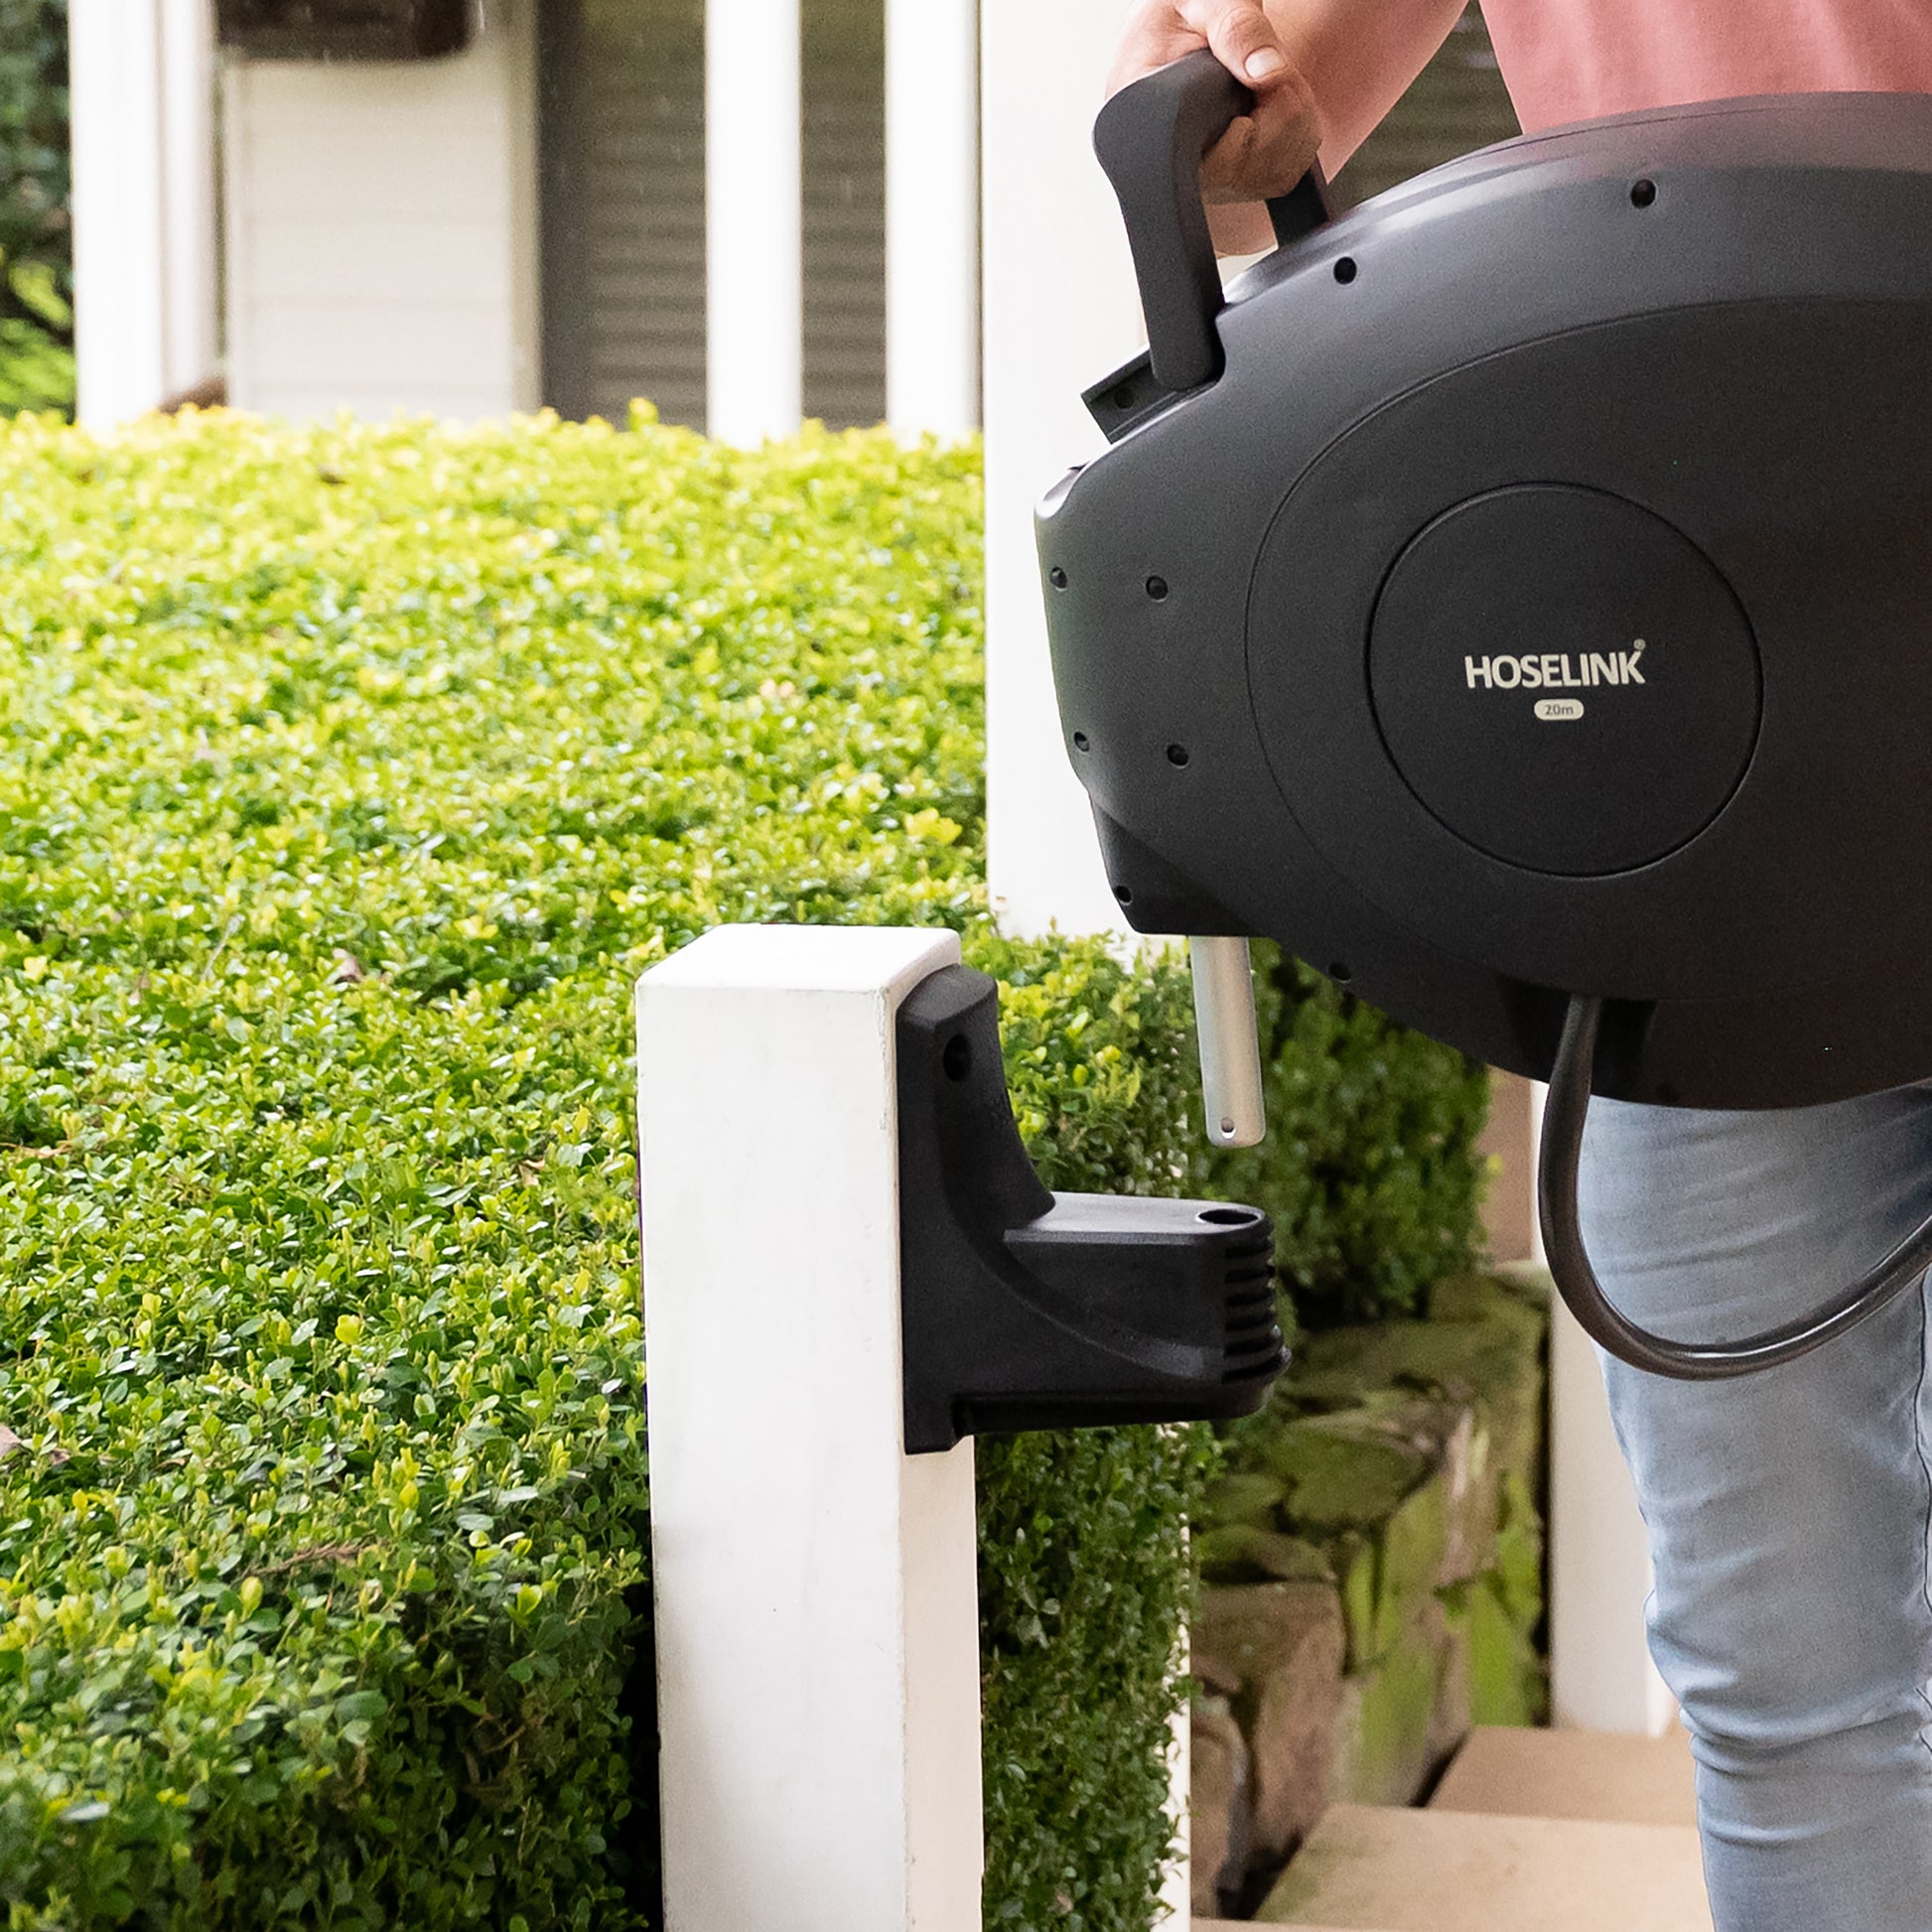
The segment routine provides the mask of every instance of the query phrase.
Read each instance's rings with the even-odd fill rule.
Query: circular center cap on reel
[[[1443,824],[1471,845],[1510,864],[1548,873],[1588,876],[1629,870],[1664,857],[1709,825],[1736,789],[1755,746],[1761,704],[1758,656],[1749,625],[1732,590],[1709,559],[1671,524],[1620,496],[1571,485],[1532,484],[1485,492],[1442,513],[1409,542],[1386,579],[1370,625],[1369,676],[1376,719],[1391,757],[1411,790]]]

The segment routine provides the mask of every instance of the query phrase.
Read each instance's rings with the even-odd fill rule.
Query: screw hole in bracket
[[[1166,756],[1169,762],[1175,767],[1184,767],[1190,762],[1190,754],[1184,746],[1176,743],[1167,746]]]
[[[1077,731],[1072,736],[1072,743],[1076,751],[1084,753],[1090,749],[1090,741],[1086,733]]]
[[[1357,263],[1352,257],[1343,256],[1334,261],[1332,273],[1336,282],[1344,286],[1351,284],[1357,277],[1358,271]]]
[[[1630,200],[1633,206],[1640,209],[1647,208],[1654,205],[1658,193],[1656,183],[1648,178],[1640,178],[1630,188]]]
[[[1115,885],[1112,890],[1117,901],[1124,906],[1132,903],[1133,894],[1129,887],[1122,885]]]
[[[1067,573],[1062,567],[1054,566],[1048,571],[1048,581],[1055,590],[1063,590],[1067,587],[1068,581]]]
[[[972,1070],[973,1056],[970,1038],[964,1034],[957,1034],[948,1039],[942,1051],[941,1067],[947,1078],[955,1082],[962,1082],[968,1078]]]
[[[1148,576],[1145,583],[1145,590],[1148,597],[1155,602],[1165,601],[1170,593],[1170,586],[1165,578],[1157,574]]]

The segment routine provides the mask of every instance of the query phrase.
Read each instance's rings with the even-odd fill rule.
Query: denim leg
[[[1848,1335],[1799,1362],[1740,1380],[1697,1385],[1668,1381],[1604,1360],[1611,1407],[1648,1526],[1657,1575],[1649,1612],[1651,1649],[1692,1733],[1707,1880],[1719,1932],[1932,1932],[1932,1761],[1926,1689],[1932,1669],[1932,1476],[1925,1283]],[[1766,1113],[1702,1113],[1593,1102],[1581,1178],[1584,1233],[1607,1291],[1636,1320],[1677,1337],[1730,1340],[1812,1308],[1886,1250],[1932,1206],[1932,1087],[1914,1087],[1829,1107]]]

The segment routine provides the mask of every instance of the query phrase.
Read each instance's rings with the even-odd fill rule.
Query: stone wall
[[[1433,1290],[1425,1317],[1304,1334],[1269,1410],[1236,1426],[1196,1548],[1204,1584],[1193,1633],[1193,1865],[1196,1909],[1207,1915],[1249,1909],[1331,1801],[1405,1805],[1421,1797],[1472,1724],[1533,1724],[1543,1716],[1542,1519],[1547,1299],[1534,1289],[1486,1276],[1453,1278]]]

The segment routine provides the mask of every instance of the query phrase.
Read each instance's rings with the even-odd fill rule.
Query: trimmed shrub
[[[73,399],[72,299],[67,26],[67,0],[0,0],[0,411],[37,410],[70,411]]]
[[[1149,1432],[1125,1430],[1016,1436],[981,1445],[980,1559],[988,1874],[985,1923],[990,1928],[1148,1928],[1159,1918],[1160,1880],[1173,1836],[1168,1805],[1177,1641],[1193,1597],[1184,1531],[1215,1465],[1212,1435],[1203,1428],[1148,1438]]]
[[[13,1928],[629,1927],[650,1918],[648,1665],[644,1468],[626,1015],[636,973],[722,919],[949,922],[1007,983],[1008,1052],[1025,1129],[1063,1185],[1172,1185],[1186,1102],[1186,986],[1170,963],[1126,971],[1099,945],[1006,946],[982,915],[978,457],[820,434],[750,456],[656,427],[288,428],[195,416],[99,440],[24,417],[0,433],[0,1893]],[[990,1924],[1144,1932],[1167,1825],[1159,1804],[1185,1578],[1179,1532],[1201,1450],[1193,1434],[1123,1433],[983,1445]]]
[[[1211,1432],[1203,1428],[1169,1431],[1130,1429],[981,1439],[978,1449],[988,1926],[1024,1932],[1142,1930],[1157,1922],[1161,1874],[1173,1835],[1167,1805],[1179,1639],[1191,1600],[1186,1532],[1216,1461]],[[1048,950],[979,939],[975,962],[1002,978],[1003,1046],[1018,1119],[1044,1181],[1059,1190],[1170,1192],[1199,1110],[1186,971],[1170,958],[1125,968],[1098,944]]]
[[[1429,1284],[1471,1267],[1481,1248],[1480,1210],[1485,1172],[1475,1146],[1489,1106],[1486,1070],[1457,1051],[1416,1035],[1270,944],[1254,949],[1269,1138],[1256,1149],[1194,1155],[1200,1190],[1263,1203],[1275,1217],[1286,1329],[1296,1320],[1314,1327],[1411,1313]]]

